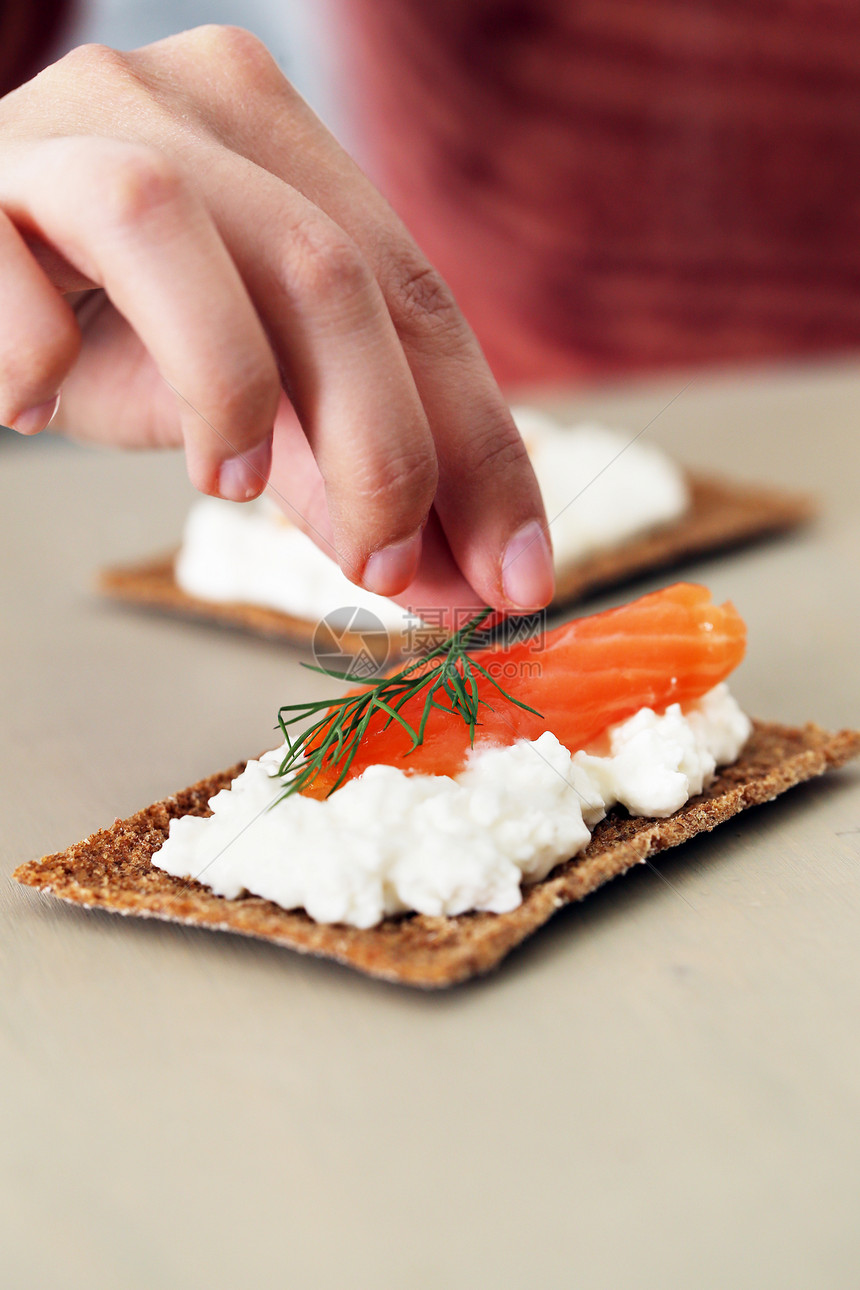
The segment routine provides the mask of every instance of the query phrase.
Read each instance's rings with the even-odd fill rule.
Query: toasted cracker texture
[[[419,915],[388,919],[368,930],[314,923],[304,912],[288,911],[255,896],[226,900],[195,881],[176,879],[152,865],[151,858],[166,838],[171,818],[185,814],[208,815],[208,799],[233,780],[245,763],[211,777],[96,834],[65,851],[20,866],[13,876],[20,882],[80,905],[249,935],[345,963],[365,973],[399,983],[428,988],[448,986],[490,971],[516,946],[565,905],[581,899],[606,882],[663,850],[709,830],[747,808],[768,801],[800,782],[818,776],[860,754],[860,730],[829,733],[814,725],[796,728],[758,722],[740,760],[722,771],[706,793],[693,799],[668,820],[632,818],[617,809],[597,826],[587,850],[555,868],[545,880],[526,889],[521,906],[506,914],[477,913],[448,918]]]
[[[555,609],[581,599],[591,592],[624,582],[636,576],[796,527],[812,518],[815,508],[810,497],[773,489],[766,489],[710,477],[688,476],[692,506],[682,519],[620,546],[557,569]],[[308,647],[312,641],[316,623],[275,610],[236,602],[219,603],[194,597],[178,587],[174,573],[175,552],[135,564],[103,570],[99,576],[99,590],[112,598],[166,612],[203,619]],[[368,645],[365,639],[346,634],[341,645],[346,651]],[[391,640],[391,653],[397,653],[402,642]]]
[[[561,606],[596,591],[652,571],[791,529],[811,520],[815,513],[815,503],[810,496],[709,476],[687,475],[691,501],[689,511],[675,523],[661,526],[622,546],[599,553],[557,570],[555,604]]]

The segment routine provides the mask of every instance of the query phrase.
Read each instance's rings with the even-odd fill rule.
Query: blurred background
[[[852,0],[455,0],[79,0],[71,7],[58,1],[0,0],[0,72],[6,85],[77,43],[93,39],[125,49],[203,22],[238,23],[260,35],[289,77],[383,189],[454,289],[501,382],[572,384],[614,375],[854,352],[860,344],[860,10]]]

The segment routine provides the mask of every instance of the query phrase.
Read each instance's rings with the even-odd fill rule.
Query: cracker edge
[[[227,901],[195,882],[174,879],[149,863],[173,815],[208,813],[208,798],[235,778],[245,763],[209,778],[95,834],[63,852],[21,865],[12,876],[19,882],[74,904],[249,935],[306,953],[332,959],[383,980],[426,988],[446,987],[486,973],[561,908],[582,898],[647,858],[713,828],[745,809],[769,801],[797,784],[820,775],[860,754],[860,731],[827,732],[812,724],[798,728],[758,722],[740,760],[723,770],[709,790],[666,820],[633,819],[615,811],[596,828],[589,848],[528,890],[520,907],[506,914],[473,913],[453,918],[422,916],[388,920],[368,930],[313,923],[304,913],[286,911],[255,896]],[[89,885],[79,880],[81,863],[89,864]],[[129,851],[140,872],[135,886],[133,865],[124,855]],[[110,865],[125,878],[110,882]]]
[[[707,475],[688,474],[692,495],[691,510],[679,522],[658,528],[640,538],[557,570],[557,592],[550,608],[554,611],[584,598],[588,594],[699,556],[715,553],[804,524],[816,516],[816,506],[812,496],[740,483]],[[177,585],[174,574],[176,550],[132,564],[103,569],[97,577],[97,590],[112,600],[247,631],[307,648],[311,645],[317,624],[270,608],[234,602],[217,603],[189,595]],[[364,639],[346,633],[343,643],[346,650],[360,648]],[[392,636],[390,657],[401,653],[405,640]]]

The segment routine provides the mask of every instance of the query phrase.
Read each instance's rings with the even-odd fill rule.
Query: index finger
[[[320,160],[316,171],[303,163],[299,186],[354,238],[375,273],[407,359],[433,435],[439,467],[439,480],[434,504],[452,552],[465,577],[481,598],[498,608],[521,611],[542,608],[553,597],[554,579],[549,531],[539,487],[522,440],[475,337],[443,279],[420,252],[399,219],[354,163],[330,140],[339,157]],[[342,183],[321,182],[317,176],[336,163]],[[360,188],[361,200],[354,199],[356,186]]]
[[[522,440],[475,337],[443,279],[419,251],[392,210],[348,158],[349,182],[339,186],[315,184],[312,174],[303,176],[308,193],[355,240],[375,273],[407,359],[433,435],[439,466],[439,481],[434,505],[458,566],[479,596],[495,607],[522,611],[540,608],[549,602],[554,590],[551,544],[540,490]],[[363,201],[345,200],[345,193],[360,184]]]

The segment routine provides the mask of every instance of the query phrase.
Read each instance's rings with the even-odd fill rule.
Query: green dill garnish
[[[505,700],[539,717],[543,715],[506,692],[467,649],[478,628],[493,611],[490,607],[475,615],[461,630],[393,675],[368,685],[362,692],[337,698],[285,705],[278,712],[278,723],[289,748],[277,771],[285,786],[280,800],[308,787],[322,770],[339,770],[327,797],[343,783],[374,714],[385,714],[382,730],[396,721],[412,741],[408,754],[423,743],[432,710],[460,716],[468,727],[470,743],[473,747],[480,706],[494,710],[478,693],[476,673],[487,679]],[[417,726],[410,724],[400,712],[405,703],[424,692],[424,703]],[[321,712],[325,715],[293,739],[288,729]],[[310,669],[330,676],[328,669],[304,663]]]

